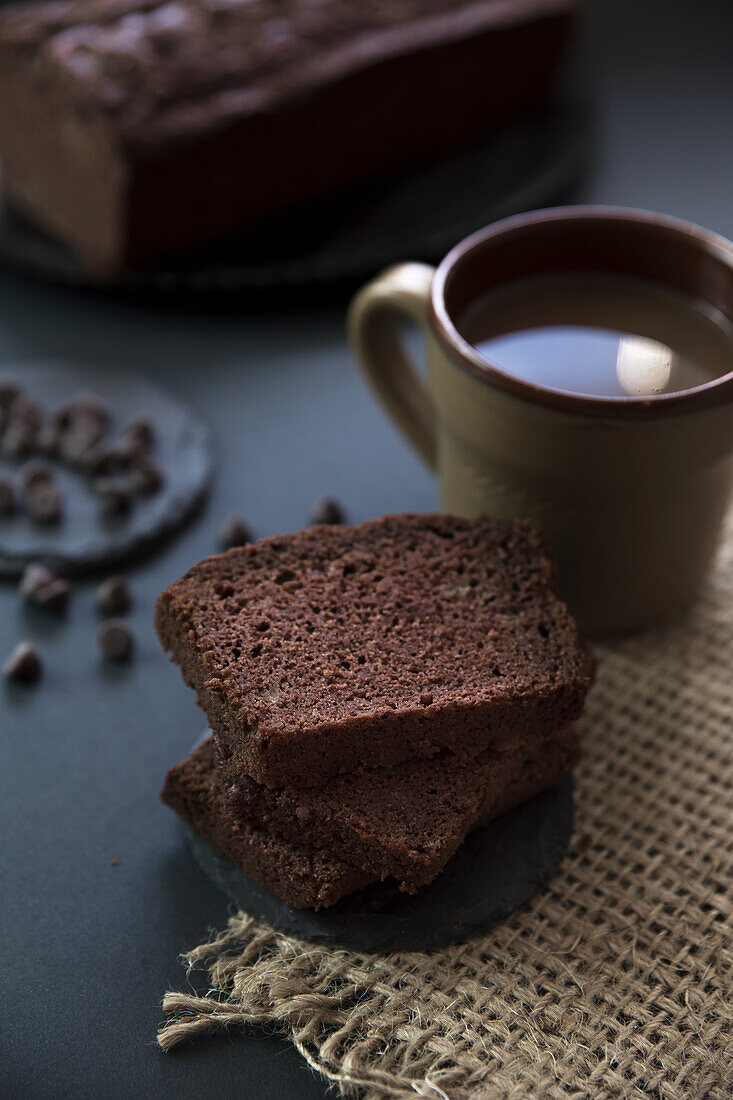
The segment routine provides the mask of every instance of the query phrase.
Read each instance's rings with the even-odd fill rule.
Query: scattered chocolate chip
[[[155,429],[151,420],[147,417],[143,417],[138,418],[129,424],[124,434],[124,439],[128,441],[134,446],[140,447],[149,450],[154,447],[156,439]]]
[[[232,513],[227,518],[222,525],[219,531],[219,543],[224,550],[249,544],[253,541],[252,537],[252,533],[249,527],[242,518],[237,515]]]
[[[76,420],[84,419],[96,421],[103,430],[108,428],[110,421],[110,410],[106,402],[97,395],[90,392],[81,391],[54,412],[53,419],[58,426],[65,429],[70,426]]]
[[[0,478],[0,515],[9,515],[15,510],[15,494],[11,482],[3,478]]]
[[[28,515],[37,522],[50,524],[60,521],[63,509],[63,499],[58,488],[52,483],[41,482],[31,486],[26,494],[25,505]]]
[[[124,469],[127,469],[133,465],[143,462],[148,458],[148,452],[146,447],[133,438],[123,437],[111,445],[111,449],[114,461]]]
[[[36,429],[22,418],[11,415],[2,434],[2,453],[8,457],[13,459],[25,457],[34,449],[36,438]]]
[[[125,661],[129,659],[133,650],[134,638],[131,630],[122,620],[110,619],[101,624],[97,633],[97,642],[106,659],[114,661]]]
[[[420,701],[421,705],[426,706],[432,705],[433,701],[433,694],[429,692],[423,692],[420,697]]]
[[[136,462],[128,471],[128,480],[133,491],[142,494],[153,493],[159,491],[163,484],[163,475],[159,467],[149,459]]]
[[[20,594],[25,598],[34,602],[37,595],[44,587],[52,583],[56,578],[55,574],[43,564],[37,563],[30,563],[26,567],[22,575],[19,587]]]
[[[345,514],[339,502],[332,498],[324,498],[317,502],[310,514],[310,523],[313,525],[331,525],[340,524],[345,521]]]
[[[117,867],[119,863],[118,859],[115,858],[110,861],[110,865],[113,867]]]
[[[94,476],[104,476],[112,473],[115,466],[114,456],[111,448],[103,443],[99,443],[85,453],[81,460],[81,463],[86,471]]]
[[[10,652],[3,667],[4,677],[21,682],[30,683],[37,681],[40,677],[42,670],[40,658],[35,648],[29,642],[22,642]]]
[[[22,486],[26,492],[40,484],[49,484],[53,482],[54,478],[53,472],[45,463],[34,461],[25,464],[20,471],[20,478]]]
[[[39,592],[34,602],[41,608],[51,611],[57,614],[62,614],[68,606],[71,594],[71,584],[67,579],[57,578]]]
[[[95,492],[101,501],[104,514],[108,516],[116,516],[126,514],[131,508],[131,494],[128,485],[119,479],[106,477],[96,479],[93,486]]]
[[[100,396],[90,391],[80,391],[75,395],[74,402],[77,408],[82,410],[86,414],[94,416],[107,427],[111,419],[111,413],[109,404]]]
[[[84,464],[85,455],[98,444],[105,434],[104,425],[94,416],[79,413],[73,416],[67,426],[61,431],[59,443],[59,453],[62,459],[72,464]]]
[[[17,396],[10,406],[10,412],[12,420],[19,420],[34,430],[34,435],[39,429],[43,419],[40,408],[36,403],[21,395]]]
[[[111,577],[102,583],[97,589],[95,595],[95,602],[98,612],[106,616],[117,616],[126,613],[132,605],[132,599],[130,591],[124,579],[120,577]]]
[[[47,420],[42,425],[36,439],[36,449],[43,454],[49,457],[56,457],[58,454],[61,435],[61,430],[51,420]]]
[[[10,381],[4,381],[0,383],[0,409],[8,409],[21,394],[21,389],[19,385]]]
[[[31,563],[26,568],[22,576],[19,588],[21,595],[30,603],[41,608],[60,614],[64,612],[68,605],[71,593],[71,583],[65,579],[57,577],[53,572],[43,565],[38,563]]]

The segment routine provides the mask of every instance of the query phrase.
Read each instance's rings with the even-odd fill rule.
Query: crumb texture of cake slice
[[[264,788],[260,802],[250,786],[240,797],[233,797],[218,767],[213,737],[201,744],[188,759],[168,770],[161,799],[243,872],[295,908],[323,908],[373,882],[395,876],[402,891],[412,892],[436,878],[467,833],[515,807],[557,780],[579,757],[578,741],[572,731],[561,731],[557,737],[538,746],[533,753],[504,753],[504,759],[484,763],[477,782],[471,783],[462,769],[434,769],[431,779],[423,762],[414,767],[412,778],[404,766],[393,786],[388,773],[355,779],[352,789],[345,781],[321,792],[311,789],[293,792],[286,798]],[[339,813],[337,799],[349,800]]]
[[[469,758],[491,745],[500,750],[522,744],[528,734],[549,736],[579,715],[590,680],[591,664],[572,617],[557,593],[554,564],[542,537],[530,523],[429,515],[388,516],[356,526],[316,527],[290,535],[278,536],[204,560],[159,595],[155,616],[158,635],[196,694],[224,755],[255,780],[275,787],[320,785],[335,774],[394,764],[447,750]]]
[[[328,906],[373,881],[374,876],[336,856],[314,850],[306,845],[293,843],[238,821],[229,809],[220,789],[213,740],[209,739],[197,748],[185,761],[169,769],[161,795],[163,801],[237,867],[294,908],[319,908]]]

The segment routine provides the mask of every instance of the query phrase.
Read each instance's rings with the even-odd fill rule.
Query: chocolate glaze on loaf
[[[328,811],[334,804],[327,791],[320,798],[309,790],[299,807],[296,795],[259,821],[250,818],[254,803],[250,787],[245,818],[237,812],[238,803],[223,794],[212,738],[206,741],[187,760],[169,770],[161,796],[167,804],[239,868],[295,908],[327,906],[370,883],[397,874],[401,889],[411,892],[434,879],[468,832],[519,804],[557,780],[578,759],[578,740],[567,730],[529,754],[514,751],[498,761],[492,775],[486,773],[487,791],[480,797],[466,798],[467,777],[449,767],[434,768],[431,779],[425,770],[416,773],[412,792],[408,792],[398,778],[398,794],[389,794],[389,772],[371,781],[371,793],[366,782],[357,783],[350,803],[359,811],[352,822],[360,821],[361,837],[349,826],[349,839],[335,845]],[[322,815],[323,831],[321,835],[312,814]],[[258,807],[274,804],[271,792]],[[469,800],[474,807],[470,820],[465,820]],[[397,801],[404,794],[407,799],[401,813]],[[296,824],[299,815],[305,826],[298,835]],[[367,821],[370,810],[377,814],[371,822]],[[380,844],[386,858],[379,861]]]
[[[579,715],[590,680],[590,662],[570,614],[556,592],[553,563],[541,536],[530,523],[419,515],[386,517],[357,526],[317,527],[292,535],[272,537],[203,561],[162,593],[156,604],[155,625],[162,642],[195,690],[224,755],[257,781],[276,787],[317,785],[339,772],[386,766],[449,749],[458,757],[472,757],[491,745],[500,750],[555,731]]]
[[[579,740],[573,729],[565,729],[544,740],[527,738],[526,744],[501,753],[489,749],[463,764],[453,762],[449,754],[332,779],[322,786],[275,791],[240,773],[229,761],[220,762],[221,785],[236,819],[301,845],[307,844],[349,859],[381,879],[388,875],[397,879],[401,889],[411,891],[433,880],[470,830],[493,819],[551,783],[579,760]]]
[[[14,201],[100,273],[184,249],[242,227],[254,219],[311,200],[478,138],[489,128],[545,96],[560,59],[576,0],[387,0],[379,4],[329,0],[28,0],[0,10],[0,149],[4,186]]]

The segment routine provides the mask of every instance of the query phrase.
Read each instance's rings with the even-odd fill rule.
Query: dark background
[[[325,302],[291,300],[277,309],[242,300],[237,310],[215,316],[64,291],[0,275],[0,368],[26,360],[69,360],[146,373],[195,406],[215,429],[219,475],[204,513],[160,555],[131,572],[138,651],[131,667],[102,667],[95,652],[92,585],[79,585],[67,624],[23,608],[11,585],[0,588],[0,654],[24,636],[35,640],[47,664],[43,683],[30,691],[10,684],[0,691],[0,926],[3,952],[0,1009],[0,1095],[16,1098],[103,1097],[320,1097],[325,1090],[286,1042],[272,1037],[241,1035],[201,1041],[164,1056],[154,1043],[163,992],[186,985],[177,955],[226,920],[227,904],[192,863],[173,815],[158,802],[157,792],[167,766],[185,755],[203,726],[191,695],[162,653],[151,628],[152,603],[160,589],[216,546],[215,529],[228,510],[239,509],[260,535],[303,526],[313,500],[327,492],[342,499],[354,521],[392,511],[432,509],[436,503],[432,481],[376,408],[347,353],[343,329],[346,288]],[[726,0],[595,0],[584,41],[595,101],[595,146],[590,174],[573,199],[635,205],[683,216],[733,237],[731,110],[733,75],[730,59],[733,12]]]

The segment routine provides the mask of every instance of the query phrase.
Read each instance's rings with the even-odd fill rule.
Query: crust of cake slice
[[[433,880],[456,850],[466,833],[505,813],[556,781],[579,757],[578,741],[568,730],[534,756],[502,763],[469,820],[454,815],[452,823],[431,821],[431,815],[422,813],[423,838],[432,829],[431,842],[420,851],[403,846],[401,855],[387,854],[388,827],[376,817],[372,824],[372,838],[357,835],[354,829],[338,843],[331,823],[323,816],[319,833],[319,821],[298,816],[298,806],[281,807],[281,812],[256,822],[238,812],[237,805],[223,790],[212,737],[207,740],[186,760],[168,771],[161,799],[242,871],[296,908],[323,908],[372,882],[395,876],[402,890],[410,893]],[[400,829],[404,837],[420,820],[425,788],[413,790],[412,801],[399,784],[397,798],[405,798]],[[318,809],[312,790],[306,791],[306,808],[311,814]],[[449,781],[452,774],[437,772],[436,783]],[[373,800],[375,815],[380,813],[380,800],[375,791]],[[379,777],[379,787],[389,782],[389,775]],[[364,795],[362,790],[362,821],[364,825]],[[303,820],[303,829],[297,834],[298,821]],[[393,810],[397,809],[395,798],[390,799]]]
[[[500,750],[523,745],[528,737],[549,736],[579,716],[590,681],[592,663],[565,604],[558,598],[553,560],[540,533],[528,522],[409,515],[384,517],[355,527],[317,527],[291,535],[273,537],[201,562],[162,593],[157,601],[155,620],[160,639],[194,690],[224,755],[257,781],[277,788],[320,785],[333,776],[446,752],[468,759],[490,746]]]

